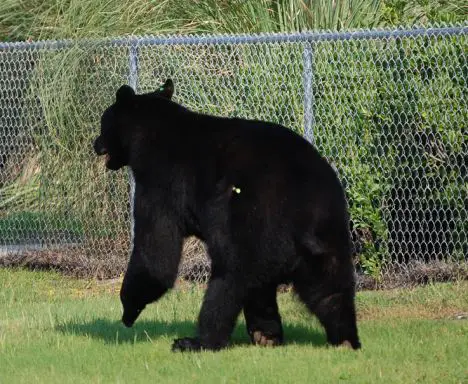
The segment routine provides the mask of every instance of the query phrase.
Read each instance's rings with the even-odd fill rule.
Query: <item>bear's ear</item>
[[[134,89],[127,85],[123,85],[117,90],[116,95],[116,101],[120,103],[121,102],[127,102],[131,100],[135,94]]]
[[[174,85],[172,79],[167,79],[163,85],[158,88],[158,94],[168,99],[171,99],[173,95],[174,91]]]

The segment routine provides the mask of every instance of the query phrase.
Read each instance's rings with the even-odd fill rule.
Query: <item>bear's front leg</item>
[[[132,252],[121,288],[120,295],[123,308],[122,321],[127,327],[131,327],[147,305],[156,301],[172,287],[177,276],[179,262],[181,257],[183,242],[183,237],[177,219],[177,215],[160,205],[155,203],[155,198],[151,199],[143,194],[137,188],[135,204],[135,234]]]
[[[138,263],[138,259],[132,254],[120,291],[120,296],[123,307],[122,321],[126,327],[132,327],[134,323],[146,306],[148,304],[157,300],[166,293],[169,287],[160,282],[157,277],[153,276],[145,266]]]
[[[227,346],[237,318],[241,310],[244,296],[244,287],[231,275],[212,278],[209,283],[199,317],[199,338],[183,338],[174,340],[172,351],[192,351],[209,350],[216,351],[224,348]]]

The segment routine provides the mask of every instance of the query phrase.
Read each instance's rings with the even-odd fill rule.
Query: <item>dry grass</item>
[[[51,270],[58,271],[66,275],[80,278],[110,281],[121,278],[125,272],[128,258],[110,253],[104,257],[96,258],[91,249],[78,247],[64,250],[29,251],[18,254],[5,256],[0,259],[0,266],[9,267],[21,267],[33,270]],[[422,285],[439,282],[468,281],[468,262],[453,263],[438,261],[427,263],[414,261],[406,265],[391,265],[384,269],[381,275],[377,277],[361,274],[357,276],[357,290],[375,290],[416,287]],[[210,265],[204,244],[193,237],[186,240],[183,250],[183,258],[179,270],[179,279],[178,284],[193,283],[205,284],[209,278]],[[281,286],[279,290],[286,293],[291,288],[287,286]],[[109,244],[110,248],[116,247],[120,249],[121,245],[113,243]]]
[[[361,292],[358,296],[358,320],[424,319],[433,320],[451,319],[456,320],[468,319],[468,281],[465,280],[445,285],[442,291],[440,283],[435,284],[431,283],[424,286],[418,286],[411,288],[401,288],[373,291]]]
[[[94,242],[88,246],[82,245],[75,247],[71,246],[64,248],[31,251],[27,250],[16,253],[8,254],[0,258],[0,266],[9,267],[22,267],[34,270],[54,270],[70,276],[81,278],[91,278],[103,280],[116,278],[124,273],[127,265],[126,246],[124,241],[106,239],[100,243]],[[210,268],[204,244],[192,236],[185,241],[183,251],[183,258],[179,270],[179,275],[182,279],[194,282],[202,282],[206,280]],[[106,254],[96,255],[96,249],[107,249]]]
[[[358,279],[358,289],[365,289],[369,290],[376,289],[391,289],[401,287],[413,287],[430,283],[468,280],[468,263],[462,261],[458,262],[432,261],[427,263],[415,260],[407,264],[390,264],[382,270],[381,274],[377,278],[369,275],[361,275]]]
[[[115,253],[111,251],[97,258],[93,248],[82,247],[53,250],[31,251],[0,257],[0,266],[11,267],[22,267],[34,270],[55,270],[67,275],[82,278],[91,278],[105,281],[121,277],[125,273],[127,262],[127,257],[125,257],[124,246],[117,241],[107,241],[106,247],[100,248],[116,249]],[[391,265],[385,268],[379,277],[360,274],[357,278],[357,290],[368,290],[391,289],[402,287],[413,287],[437,282],[468,281],[468,262],[453,263],[438,261],[427,263],[414,261],[406,265]],[[184,245],[182,262],[179,268],[179,285],[185,282],[205,284],[209,276],[210,265],[204,244],[192,236],[186,240]],[[289,287],[281,286],[280,291],[288,291]]]

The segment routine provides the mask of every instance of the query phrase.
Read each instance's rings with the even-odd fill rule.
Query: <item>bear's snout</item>
[[[101,137],[99,137],[94,141],[94,145],[93,145],[95,153],[100,156],[101,155],[107,154],[107,149],[102,143]]]

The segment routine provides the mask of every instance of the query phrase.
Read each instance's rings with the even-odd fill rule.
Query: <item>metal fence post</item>
[[[129,74],[128,81],[130,86],[137,92],[138,84],[138,44],[136,40],[131,40],[129,48]],[[134,176],[132,171],[129,167],[129,174],[130,194],[129,198],[130,200],[130,213],[131,235],[131,246],[133,251],[134,229],[134,206],[135,184]]]
[[[304,42],[303,61],[303,75],[304,97],[304,134],[306,139],[312,144],[314,140],[314,132],[313,132],[315,123],[314,110],[313,81],[313,50],[312,43],[308,41]]]

